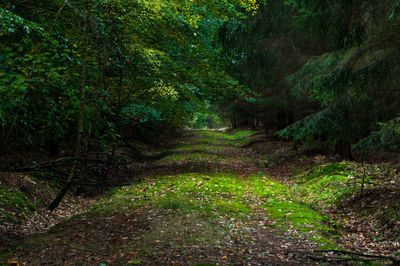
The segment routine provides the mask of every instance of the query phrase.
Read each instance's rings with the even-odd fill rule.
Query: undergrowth
[[[381,174],[378,166],[369,165],[365,167],[365,172],[361,165],[356,163],[344,161],[342,162],[337,162],[320,165],[314,167],[308,171],[304,171],[296,176],[296,182],[292,187],[292,191],[302,198],[303,201],[319,207],[324,208],[335,205],[339,205],[344,199],[361,194],[362,183],[364,182],[364,190],[374,188],[375,183],[374,182]]]

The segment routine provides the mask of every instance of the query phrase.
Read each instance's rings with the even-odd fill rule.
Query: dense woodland
[[[82,123],[83,151],[93,145],[100,149],[107,149],[130,137],[144,138],[182,127],[215,127],[228,125],[234,128],[247,127],[258,127],[286,138],[293,138],[301,144],[336,145],[338,153],[351,158],[350,149],[368,151],[397,148],[399,140],[398,66],[398,3],[394,1],[324,1],[222,1],[214,3],[203,1],[7,1],[2,4],[1,41],[1,146],[4,151],[36,150],[44,148],[54,155],[75,142],[78,124]]]
[[[268,233],[255,230],[257,236],[248,243],[240,237],[222,233],[212,226],[204,231],[223,239],[228,235],[235,246],[207,245],[199,240],[183,243],[175,254],[164,245],[151,252],[143,249],[130,256],[127,250],[118,262],[114,253],[102,253],[87,257],[86,264],[112,263],[129,264],[245,264],[247,260],[253,265],[291,262],[368,263],[377,260],[381,263],[399,263],[400,195],[400,2],[396,0],[118,0],[2,0],[0,6],[0,209],[5,214],[0,217],[0,262],[18,265],[22,262],[60,264],[80,260],[46,261],[15,248],[32,234],[41,232],[77,213],[91,213],[97,204],[116,201],[125,194],[154,199],[150,206],[166,210],[187,211],[180,202],[188,202],[175,195],[173,201],[156,201],[157,181],[145,181],[161,176],[160,192],[176,178],[184,191],[188,186],[180,174],[188,173],[198,193],[206,195],[201,201],[214,206],[211,216],[193,224],[205,222],[213,215],[237,218],[235,212],[249,214],[239,206],[244,199],[251,203],[254,196],[260,204],[269,198],[279,198],[265,214],[272,216]],[[225,205],[236,206],[217,215],[218,209],[211,199],[222,191],[232,199],[249,190],[256,194]],[[269,255],[254,243],[264,243],[271,235],[285,250],[275,250]],[[132,214],[114,214],[110,217],[124,224],[128,218],[137,217],[138,228],[145,224],[143,211]],[[297,211],[313,218],[298,225],[288,217]],[[154,243],[173,243],[186,236],[157,237],[152,234]],[[225,188],[215,195],[202,190],[208,181]],[[48,222],[22,232],[21,226],[27,218],[31,225],[44,220]],[[335,236],[321,242],[325,249],[308,242],[326,238],[326,231]],[[111,235],[107,243],[120,245],[121,239]],[[290,237],[272,233],[275,229],[293,233]],[[147,234],[146,228],[132,234],[139,238]],[[184,222],[178,219],[174,223],[185,230]],[[240,177],[248,177],[252,185],[244,184]],[[66,225],[60,232],[77,229]],[[110,197],[110,192],[122,187],[121,191]],[[261,192],[268,185],[272,194]],[[352,241],[344,236],[353,231]],[[154,211],[161,217],[172,215]],[[304,202],[293,208],[292,202]],[[305,222],[311,229],[300,227]],[[285,215],[274,214],[283,210]],[[332,190],[323,190],[332,185]]]

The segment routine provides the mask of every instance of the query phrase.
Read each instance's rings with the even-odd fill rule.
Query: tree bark
[[[80,103],[79,114],[77,124],[77,133],[74,152],[74,159],[72,167],[67,182],[50,205],[49,204],[48,210],[52,211],[57,208],[64,197],[68,191],[71,187],[76,177],[77,170],[81,161],[81,154],[83,131],[84,131],[83,127],[84,117],[85,97],[86,75],[87,61],[88,53],[89,31],[89,21],[91,6],[91,0],[90,0],[89,4],[85,23],[84,40],[83,55],[81,73],[80,78],[80,82],[79,105]]]
[[[353,160],[353,158],[351,148],[351,143],[348,141],[339,140],[335,145],[335,150],[336,154],[340,155],[343,159],[352,160]]]

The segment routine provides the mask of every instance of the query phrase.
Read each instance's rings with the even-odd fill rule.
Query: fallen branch
[[[25,166],[19,169],[20,170],[34,170],[35,168],[46,167],[50,167],[56,164],[65,161],[72,160],[75,158],[71,157],[61,157],[63,158],[58,158],[60,159],[46,161],[32,165],[28,166]]]
[[[363,257],[372,259],[383,260],[388,260],[392,261],[394,265],[400,265],[400,259],[391,256],[375,255],[367,254],[355,252],[348,251],[334,250],[319,250],[313,252],[324,253],[333,253],[345,255],[360,257]]]
[[[63,162],[68,161],[72,161],[75,159],[72,157],[65,157],[61,158],[58,158],[60,159],[46,161],[32,165],[22,167],[22,168],[17,169],[17,171],[33,171],[39,168],[51,168],[56,165]],[[96,158],[78,158],[79,161],[85,161],[90,163],[91,162],[102,164],[108,164],[108,161],[104,159]]]

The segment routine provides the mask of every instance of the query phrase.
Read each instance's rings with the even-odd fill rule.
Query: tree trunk
[[[79,104],[80,102],[79,114],[77,124],[77,133],[74,152],[74,158],[73,165],[68,178],[67,182],[50,205],[49,204],[48,210],[52,211],[57,208],[64,197],[68,191],[71,187],[76,176],[77,170],[81,161],[81,152],[83,132],[84,113],[85,101],[86,72],[88,52],[89,26],[89,21],[91,6],[91,0],[89,3],[87,15],[85,25],[84,40],[83,55],[81,72],[80,79],[80,85]]]
[[[351,143],[348,141],[347,141],[340,140],[336,142],[335,147],[335,153],[339,155],[344,159],[351,160],[353,159],[351,148]]]

